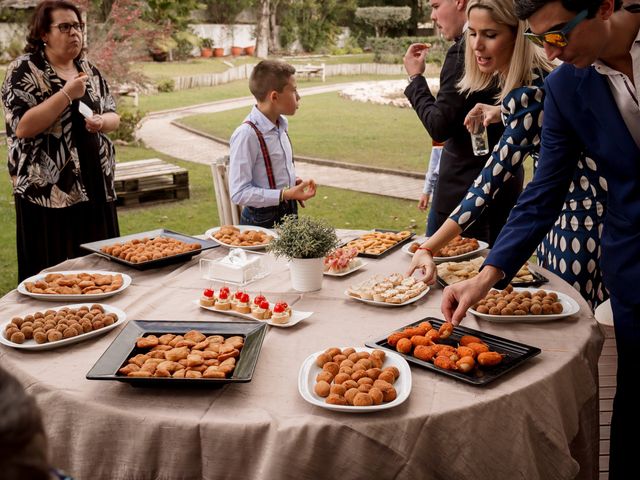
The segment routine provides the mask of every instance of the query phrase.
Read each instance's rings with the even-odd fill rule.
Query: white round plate
[[[427,288],[418,295],[403,303],[397,304],[372,300],[364,299],[357,297],[351,296],[345,289],[344,293],[346,296],[354,300],[373,305],[383,307],[400,307],[408,305],[417,301],[426,295],[430,291],[430,287],[428,285]]]
[[[208,229],[205,233],[206,238],[210,239],[214,241],[223,246],[230,248],[240,248],[248,250],[257,250],[264,249],[269,243],[253,246],[243,246],[231,245],[220,241],[215,239],[213,235],[219,231],[221,227],[213,227],[215,228]],[[260,227],[248,225],[233,225],[241,231],[252,230],[256,230],[264,232],[274,237],[277,237],[277,233],[272,230]]]
[[[118,320],[111,325],[73,337],[53,342],[48,342],[41,344],[36,343],[33,339],[26,340],[21,344],[14,343],[5,338],[4,331],[7,324],[10,323],[10,320],[4,321],[0,327],[2,334],[0,334],[0,343],[13,348],[29,350],[47,350],[66,346],[75,343],[80,342],[93,337],[101,335],[117,327],[126,321],[126,316],[125,312],[115,307],[105,304],[101,304],[106,313],[114,313],[118,316]],[[90,307],[93,303],[84,303],[80,304],[76,304],[59,306],[49,309],[57,311],[65,307],[70,308],[78,308],[85,305]],[[23,316],[31,314],[38,310],[34,310],[18,316]]]
[[[499,315],[483,314],[478,312],[471,308],[468,311],[481,319],[496,323],[510,323],[514,322],[527,323],[536,323],[556,320],[568,317],[579,312],[580,308],[577,302],[569,296],[560,292],[544,289],[548,292],[554,292],[558,295],[558,299],[563,307],[563,312],[558,314],[540,315]],[[514,292],[527,291],[534,292],[540,290],[537,288],[514,288]]]
[[[245,314],[232,310],[218,310],[213,307],[202,306],[199,301],[195,300],[194,302],[203,309],[226,315],[229,315],[258,322],[263,322],[275,327],[287,328],[295,325],[301,321],[311,316],[314,312],[306,312],[294,310],[292,308],[291,316],[288,322],[283,324],[274,323],[271,319],[265,320],[261,320],[257,319],[250,314]]]
[[[336,273],[329,271],[324,271],[323,274],[329,276],[340,277],[348,275],[358,270],[368,264],[367,263],[367,262],[362,261],[360,258],[356,258],[357,265],[352,268],[342,272]]]
[[[132,278],[127,274],[118,272],[91,270],[78,270],[74,271],[57,271],[47,272],[35,275],[26,279],[17,286],[17,291],[24,295],[41,300],[50,301],[91,301],[95,300],[97,301],[121,292],[128,288],[132,282]],[[53,273],[66,275],[69,274],[78,274],[83,273],[92,274],[113,275],[120,274],[123,278],[123,285],[117,290],[111,292],[96,294],[42,294],[29,292],[25,287],[25,282],[35,282],[44,278],[48,275]]]
[[[488,248],[488,243],[478,240],[479,247],[472,251],[462,254],[454,256],[446,257],[434,257],[435,264],[444,262],[461,260],[475,256],[477,253],[482,251]]]
[[[365,413],[392,408],[402,404],[408,397],[411,391],[412,385],[412,380],[410,367],[406,360],[396,353],[385,350],[386,357],[382,368],[394,366],[399,370],[400,374],[397,380],[394,384],[397,394],[397,398],[390,402],[379,405],[365,406],[335,405],[326,403],[325,400],[314,392],[314,387],[316,383],[315,379],[321,368],[316,365],[315,360],[323,352],[321,351],[314,353],[307,357],[301,366],[298,379],[298,388],[301,395],[306,401],[316,406],[327,409],[337,411],[355,413]],[[372,352],[374,349],[362,347],[354,349],[359,352]]]

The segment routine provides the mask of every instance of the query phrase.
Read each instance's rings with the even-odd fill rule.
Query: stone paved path
[[[251,106],[255,102],[251,96],[236,99],[226,100],[179,109],[153,113],[146,117],[137,135],[148,147],[180,159],[209,165],[212,160],[228,154],[228,146],[177,127],[170,123],[179,118],[196,114],[218,112]],[[401,175],[386,174],[353,170],[346,168],[319,165],[297,161],[296,168],[298,175],[303,178],[313,178],[321,185],[406,199],[417,200],[422,190],[423,180]],[[300,89],[301,96],[317,94],[340,90],[349,84],[335,84]]]

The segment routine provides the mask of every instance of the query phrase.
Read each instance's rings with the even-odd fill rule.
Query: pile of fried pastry
[[[43,312],[39,311],[23,317],[15,317],[6,325],[4,333],[6,338],[14,343],[21,344],[32,339],[38,344],[43,344],[77,336],[112,325],[118,320],[118,315],[112,312],[106,313],[103,305],[97,304],[85,305],[76,308],[63,307],[57,310],[47,310]]]
[[[201,249],[202,245],[199,243],[188,243],[169,237],[158,237],[151,239],[145,237],[140,239],[135,239],[120,243],[116,243],[101,247],[101,251],[105,253],[132,263],[141,263],[153,260],[157,260],[168,257],[174,256],[196,250]]]
[[[485,259],[484,257],[477,257],[467,261],[451,262],[444,262],[437,265],[437,272],[439,277],[446,283],[450,285],[475,277],[478,273]],[[525,263],[510,282],[514,284],[530,282],[534,281],[534,276]]]
[[[217,294],[214,289],[208,288],[204,290],[199,302],[203,307],[212,308],[221,311],[233,311],[251,316],[259,320],[270,320],[274,323],[280,324],[284,324],[288,322],[292,315],[292,310],[285,301],[281,301],[275,302],[273,308],[264,295],[260,294],[252,299],[249,294],[241,290],[237,290],[232,295],[229,288],[225,286],[220,288]]]
[[[222,225],[219,229],[213,236],[214,239],[228,245],[239,246],[260,246],[268,244],[274,237],[263,231],[250,229],[242,231],[233,225]]]
[[[118,370],[119,374],[131,377],[140,377],[189,378],[193,379],[202,378],[222,379],[230,377],[235,368],[237,360],[244,345],[244,337],[238,336],[207,335],[195,329],[182,334],[147,335],[136,339],[136,347],[145,351],[129,358],[125,366]]]
[[[416,280],[415,278],[410,276],[405,278],[401,273],[394,273],[386,277],[377,275],[368,280],[357,285],[352,286],[346,291],[349,295],[361,299],[394,304],[402,304],[419,295],[428,288],[425,282]]]
[[[123,284],[123,277],[119,274],[82,273],[72,274],[50,273],[43,278],[34,282],[25,282],[24,285],[26,290],[31,293],[38,294],[49,294],[56,295],[65,294],[98,294],[112,292],[121,288]]]
[[[452,257],[475,251],[479,249],[479,242],[474,238],[466,238],[458,235],[444,247],[434,254],[435,257]]]
[[[314,391],[318,396],[323,397],[328,404],[358,406],[371,406],[393,401],[397,398],[397,392],[393,385],[400,375],[399,370],[394,366],[384,367],[386,353],[382,350],[374,350],[370,352],[358,352],[352,347],[341,349],[333,347],[326,350],[317,357],[315,362],[316,366],[322,369],[317,375]]]
[[[473,309],[479,313],[484,314],[508,316],[517,315],[544,315],[559,314],[563,312],[563,307],[561,302],[559,301],[557,293],[550,291],[548,292],[542,289],[532,292],[527,290],[515,291],[510,284],[505,289],[501,291],[493,289],[481,300],[474,305]]]
[[[412,235],[410,231],[390,232],[383,232],[375,231],[373,232],[366,233],[355,239],[347,243],[346,247],[354,247],[360,253],[375,255],[379,255],[395,245],[403,241]]]
[[[449,338],[453,331],[453,324],[447,322],[443,323],[439,329],[435,329],[430,322],[425,321],[414,327],[407,327],[400,331],[390,334],[387,339],[388,344],[402,354],[411,355],[420,360],[433,363],[438,368],[466,373],[470,372],[478,366],[487,367],[495,366],[502,362],[503,355],[490,349],[480,338],[470,335],[465,335],[460,338],[457,347],[446,343],[440,343],[440,341]]]

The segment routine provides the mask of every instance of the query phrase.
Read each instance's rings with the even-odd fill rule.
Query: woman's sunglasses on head
[[[568,43],[567,35],[582,21],[588,16],[588,10],[585,9],[579,13],[561,29],[550,31],[540,34],[535,34],[531,32],[525,32],[523,35],[537,45],[543,47],[545,43],[557,47],[566,47]]]

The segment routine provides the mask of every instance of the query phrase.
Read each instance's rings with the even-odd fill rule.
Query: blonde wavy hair
[[[513,0],[471,0],[467,6],[466,12],[468,17],[473,8],[482,8],[487,10],[495,22],[510,27],[515,34],[515,43],[507,73],[503,75],[497,72],[493,73],[484,73],[480,71],[467,33],[465,57],[465,73],[456,86],[460,91],[468,96],[474,92],[489,88],[497,78],[500,89],[498,100],[502,101],[510,91],[521,86],[532,84],[536,70],[541,70],[549,72],[555,68],[555,64],[547,60],[544,50],[525,38],[524,34],[527,24],[523,21],[518,20],[515,14]]]

